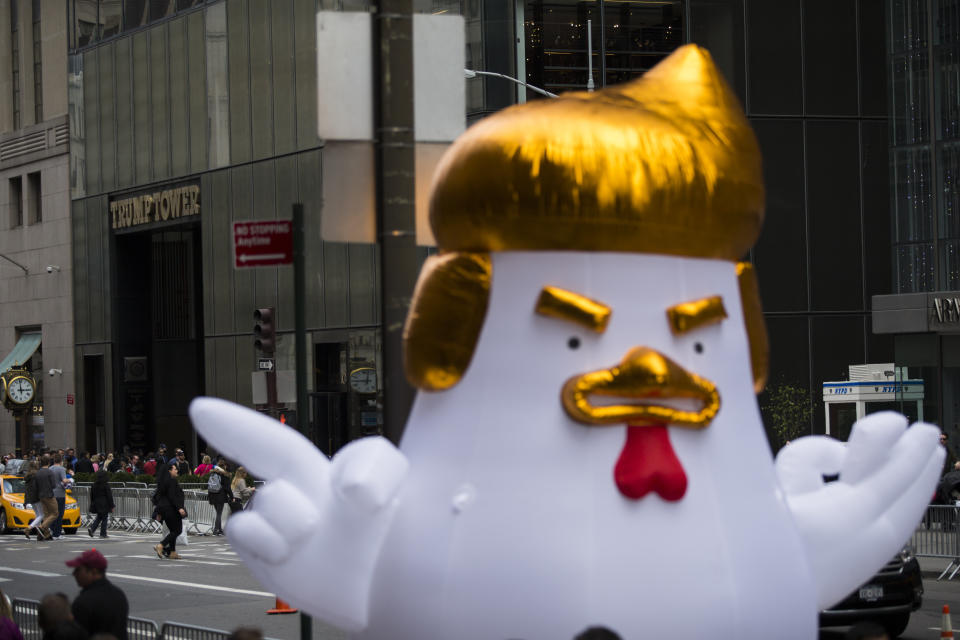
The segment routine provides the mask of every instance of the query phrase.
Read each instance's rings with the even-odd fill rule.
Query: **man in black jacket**
[[[73,568],[73,575],[82,592],[75,598],[71,608],[74,618],[91,636],[97,633],[111,634],[119,640],[127,640],[127,623],[129,612],[128,602],[123,591],[111,583],[106,577],[107,560],[98,550],[91,549],[68,561],[66,565]]]
[[[76,462],[74,471],[77,473],[93,473],[94,471],[93,464],[90,458],[90,452],[84,451],[80,459]]]

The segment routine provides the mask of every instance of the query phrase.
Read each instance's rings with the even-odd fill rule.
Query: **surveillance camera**
[[[53,266],[49,265],[46,268],[47,273],[51,273],[54,271]],[[52,376],[52,373],[51,374]]]
[[[56,372],[54,368],[53,370],[52,368],[48,371],[48,375],[52,377],[53,376],[54,376]]]

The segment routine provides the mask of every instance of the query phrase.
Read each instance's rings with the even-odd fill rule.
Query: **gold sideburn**
[[[744,319],[749,343],[755,394],[761,393],[765,387],[769,373],[769,343],[763,315],[756,272],[752,264],[748,262],[739,262],[736,267]]]
[[[611,308],[600,302],[592,300],[574,292],[551,286],[545,286],[541,291],[536,304],[535,310],[538,314],[570,321],[585,327],[597,333],[604,333],[610,320]]]
[[[404,328],[403,351],[406,378],[414,386],[425,391],[439,391],[451,388],[461,379],[471,360],[483,323],[487,309],[492,271],[492,263],[488,254],[478,253],[453,252],[428,258],[421,272]]]

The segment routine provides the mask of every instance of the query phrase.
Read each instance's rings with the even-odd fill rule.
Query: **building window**
[[[680,0],[649,2],[641,0],[625,0],[608,4],[602,17],[596,3],[579,0],[527,0],[525,10],[525,39],[526,79],[530,84],[555,92],[587,89],[591,65],[596,88],[626,82],[642,75],[683,43],[683,7]],[[588,51],[588,20],[592,28],[592,51]],[[533,93],[528,92],[528,99],[537,98]]]
[[[27,179],[28,199],[27,197],[29,214],[28,219],[30,224],[35,224],[42,221],[41,177],[40,172],[28,173]]]
[[[22,125],[21,121],[20,102],[21,90],[20,81],[21,77],[20,72],[20,61],[17,2],[11,2],[11,51],[13,126],[14,130],[20,129]]]
[[[43,121],[42,98],[43,94],[42,83],[42,51],[41,20],[41,4],[40,0],[33,0],[32,5],[33,57],[34,69],[34,98],[35,120],[38,123]]]
[[[23,223],[22,194],[22,178],[19,176],[9,179],[9,198],[10,224],[11,228],[21,227]]]

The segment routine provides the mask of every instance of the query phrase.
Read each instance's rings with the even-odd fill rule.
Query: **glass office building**
[[[924,414],[956,439],[960,439],[960,280],[960,84],[960,3],[940,0],[887,0],[887,17],[890,121],[891,179],[890,206],[893,213],[891,245],[894,280],[890,291],[873,298],[875,331],[894,337],[895,363],[912,377],[925,380]]]

